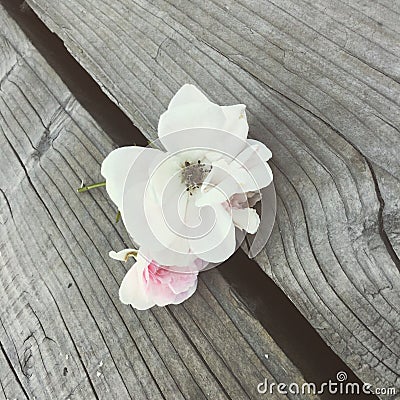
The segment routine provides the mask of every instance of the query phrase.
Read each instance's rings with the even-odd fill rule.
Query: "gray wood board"
[[[400,175],[400,118],[399,5],[391,1],[287,0],[256,1],[246,0],[145,1],[77,0],[68,1],[28,0],[29,4],[50,29],[60,36],[69,50],[106,92],[148,137],[154,137],[159,116],[165,109],[174,92],[185,82],[196,83],[218,104],[247,103],[252,136],[265,142],[273,151],[273,168],[278,197],[277,223],[267,247],[257,259],[260,265],[284,291],[324,339],[361,379],[378,387],[400,385],[400,339],[399,333]]]
[[[123,249],[130,243],[122,224],[115,225],[116,210],[103,189],[79,195],[76,190],[83,178],[87,182],[100,180],[100,162],[113,148],[112,142],[71,94],[59,78],[0,6],[0,161],[0,306],[2,311],[0,319],[0,398],[9,399],[159,399],[254,399],[257,395],[257,384],[267,378],[271,382],[305,382],[301,375],[246,307],[235,295],[217,270],[203,273],[195,296],[182,305],[137,312],[119,302],[118,288],[128,266],[108,258],[108,250]],[[273,398],[287,398],[276,393]]]

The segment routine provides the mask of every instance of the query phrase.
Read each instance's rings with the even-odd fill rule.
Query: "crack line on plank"
[[[373,164],[370,160],[366,158],[366,161],[370,171],[374,184],[376,193],[380,206],[379,205],[378,215],[379,233],[385,246],[387,251],[396,267],[400,272],[400,260],[396,252],[393,247],[386,231],[385,232],[383,217],[383,211],[385,206],[385,202],[382,196],[379,185],[377,177],[374,169]]]

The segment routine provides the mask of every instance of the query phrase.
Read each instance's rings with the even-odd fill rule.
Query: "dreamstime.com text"
[[[383,388],[375,388],[369,383],[346,382],[347,378],[347,374],[343,371],[339,371],[336,376],[336,381],[329,380],[320,384],[307,382],[302,384],[294,383],[284,383],[268,382],[267,378],[262,382],[259,383],[257,387],[258,393],[263,394],[271,394],[275,393],[284,394],[310,394],[319,395],[324,393],[335,394],[352,394],[356,395],[361,394],[390,395],[394,395],[398,392],[395,387]]]

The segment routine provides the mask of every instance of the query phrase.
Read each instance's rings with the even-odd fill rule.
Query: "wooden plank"
[[[257,397],[257,385],[266,378],[271,382],[305,382],[299,372],[241,302],[233,296],[226,282],[216,270],[204,273],[195,296],[182,305],[138,312],[118,302],[118,287],[128,267],[108,258],[108,250],[125,248],[129,240],[122,224],[115,225],[115,209],[103,190],[78,196],[76,189],[82,179],[89,182],[100,178],[100,163],[113,147],[112,142],[71,94],[61,80],[28,41],[17,26],[0,6],[1,33],[0,154],[2,165],[0,172],[0,248],[1,254],[0,285],[1,325],[0,382],[7,398],[54,399],[78,398],[83,399],[251,399]],[[276,399],[287,398],[277,393],[270,397]],[[290,394],[291,399],[301,398]]]
[[[279,207],[276,227],[266,249],[256,260],[285,292],[334,350],[362,379],[378,387],[400,385],[399,289],[400,221],[399,203],[400,193],[399,133],[400,119],[399,31],[396,20],[396,6],[393,2],[369,0],[357,3],[335,0],[274,0],[259,2],[251,0],[225,1],[212,0],[191,2],[166,0],[147,1],[75,0],[70,1],[28,0],[29,4],[50,29],[60,36],[69,50],[143,132],[154,138],[158,119],[173,94],[183,83],[192,82],[201,87],[212,99],[221,104],[247,103],[252,136],[265,142],[274,151],[273,164]]]
[[[22,385],[12,366],[5,349],[1,345],[0,362],[0,398],[6,400],[10,398],[15,398],[16,395],[18,399],[24,399],[28,400],[29,398]]]

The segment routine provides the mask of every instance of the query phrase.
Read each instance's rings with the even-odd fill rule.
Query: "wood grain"
[[[247,104],[252,136],[265,142],[273,151],[273,164],[279,207],[276,227],[266,249],[256,260],[285,292],[325,340],[361,379],[377,387],[398,386],[400,382],[399,290],[400,220],[399,203],[400,149],[400,84],[398,5],[389,1],[306,0],[234,1],[135,0],[71,1],[28,0],[29,4],[50,29],[60,36],[68,49],[99,83],[103,89],[147,136],[154,137],[159,116],[165,109],[171,96],[185,82],[197,83],[216,103],[227,104],[241,102]]]
[[[100,179],[100,163],[113,147],[112,142],[71,94],[63,83],[0,6],[0,154],[2,167],[0,173],[0,303],[2,311],[0,319],[0,397],[6,399],[191,399],[253,399],[257,394],[257,385],[264,380],[304,383],[304,379],[216,270],[203,274],[196,294],[182,305],[137,312],[119,302],[118,294],[119,285],[128,267],[108,258],[108,250],[125,248],[129,241],[122,224],[115,225],[115,208],[102,190],[79,195],[75,192],[82,178],[88,183]],[[283,399],[287,396],[276,394],[270,398]],[[291,394],[290,399],[301,398]]]

